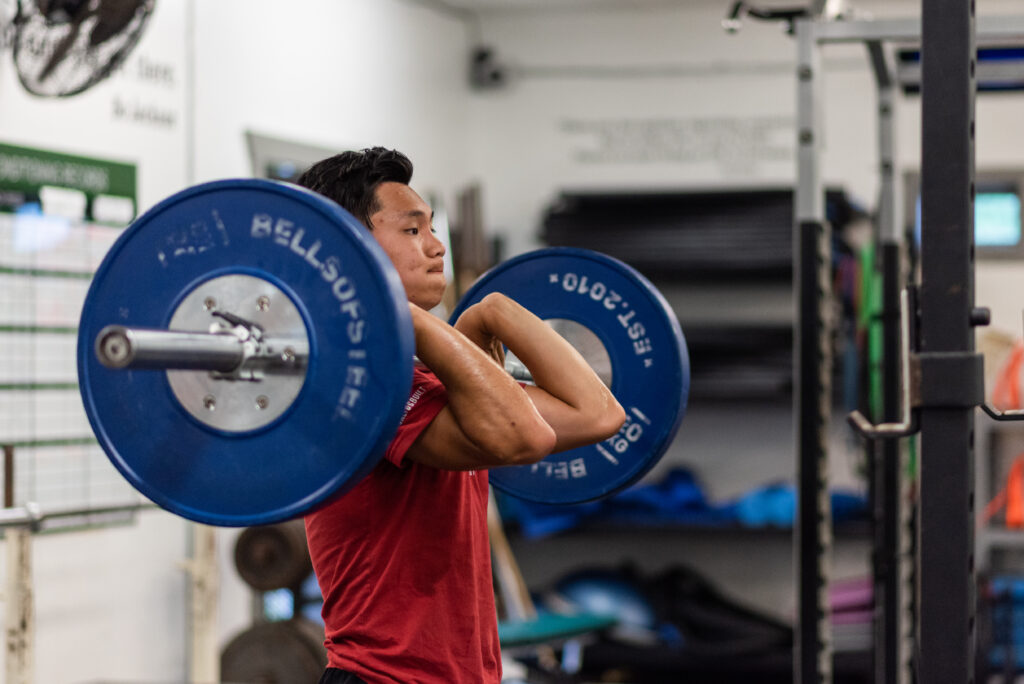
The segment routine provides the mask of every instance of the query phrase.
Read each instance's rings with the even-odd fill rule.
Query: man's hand
[[[505,354],[503,342],[493,333],[488,324],[487,314],[495,305],[499,299],[511,300],[499,293],[492,293],[479,302],[468,307],[460,316],[454,325],[455,329],[464,334],[493,359],[504,369]]]

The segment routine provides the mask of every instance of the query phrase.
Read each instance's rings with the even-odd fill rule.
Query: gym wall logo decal
[[[0,49],[10,48],[20,84],[31,94],[42,97],[69,97],[83,92],[111,75],[134,49],[147,25],[157,0],[0,0]]]

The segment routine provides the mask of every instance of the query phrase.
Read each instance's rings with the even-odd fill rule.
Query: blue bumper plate
[[[501,292],[551,324],[570,321],[589,330],[599,340],[610,362],[612,391],[627,413],[626,422],[617,434],[606,441],[551,455],[538,464],[492,469],[489,481],[502,492],[530,501],[553,504],[579,503],[607,496],[636,482],[656,463],[673,440],[685,412],[690,382],[689,359],[684,336],[674,313],[659,292],[638,271],[618,260],[596,252],[574,248],[550,248],[527,253],[509,260],[486,272],[467,292],[450,318],[453,323],[464,310],[491,292]]]
[[[143,495],[174,513],[202,523],[231,526],[267,524],[301,515],[356,484],[378,461],[399,424],[411,384],[414,341],[404,290],[389,260],[363,226],[333,202],[294,186],[263,180],[227,180],[198,185],[164,200],[134,222],[113,246],[95,275],[84,305],[78,340],[78,371],[82,397],[94,431],[113,464]],[[110,370],[98,363],[93,347],[98,331],[108,324],[166,329],[181,299],[207,280],[236,273],[266,280],[288,296],[304,318],[310,348],[305,381],[290,407],[272,422],[255,430],[228,432],[206,426],[184,410],[170,389],[166,371]]]

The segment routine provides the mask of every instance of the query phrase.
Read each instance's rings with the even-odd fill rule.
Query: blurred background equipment
[[[238,634],[225,646],[221,658],[221,677],[224,682],[250,682],[264,684],[307,684],[318,681],[324,670],[327,660],[326,650],[323,644],[323,627],[302,617],[288,620],[258,624]]]
[[[235,543],[234,554],[235,567],[244,581],[255,590],[264,592],[279,589],[291,589],[300,586],[313,570],[306,542],[304,524],[302,518],[275,524],[245,528],[239,535]]]

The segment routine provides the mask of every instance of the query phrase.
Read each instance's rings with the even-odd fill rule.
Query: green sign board
[[[38,200],[42,188],[50,187],[83,192],[91,206],[96,197],[103,196],[131,200],[132,206],[136,206],[136,166],[130,164],[17,146],[0,143],[0,210],[16,210],[20,205]]]

